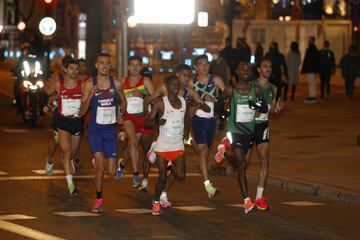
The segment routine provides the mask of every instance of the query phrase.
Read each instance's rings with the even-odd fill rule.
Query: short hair
[[[202,59],[206,59],[208,63],[208,61],[209,61],[207,56],[204,54],[202,55],[197,56],[194,60],[194,65],[197,65],[198,61],[200,61]]]
[[[260,67],[263,62],[266,61],[270,61],[271,63],[271,59],[269,57],[266,57],[262,58],[259,62],[258,68],[259,67]]]
[[[170,81],[175,80],[179,81],[178,77],[175,75],[171,75],[167,77],[166,77],[164,82],[166,83],[164,84],[168,84]]]
[[[135,60],[140,62],[142,65],[142,57],[138,55],[132,55],[134,56],[130,56],[128,59],[128,64],[129,66],[130,62]]]
[[[77,64],[78,66],[78,61],[74,59],[69,55],[66,55],[62,60],[62,66],[63,68],[67,68],[70,64]]]
[[[185,70],[191,71],[192,70],[190,66],[185,64],[181,64],[176,67],[176,72],[179,72]]]
[[[107,52],[101,52],[101,53],[97,55],[96,59],[98,59],[100,57],[106,57],[111,58],[111,55]]]
[[[81,58],[77,60],[78,62],[78,63],[82,62],[86,63],[87,61],[83,58]]]

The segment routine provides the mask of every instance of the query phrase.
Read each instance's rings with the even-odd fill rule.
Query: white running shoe
[[[53,167],[54,163],[51,163],[51,164],[47,161],[46,160],[45,171],[46,175],[48,176],[52,176],[53,174]]]
[[[169,200],[167,196],[167,193],[163,192],[162,191],[160,198],[160,203],[161,207],[165,208],[169,208],[172,207],[172,203]]]
[[[154,150],[154,149],[156,142],[155,140],[151,145],[151,146],[147,154],[147,158],[148,158],[151,164],[154,164],[156,160],[156,154]]]

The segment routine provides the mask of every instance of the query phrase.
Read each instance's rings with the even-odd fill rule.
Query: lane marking
[[[32,172],[33,172],[40,175],[45,175],[45,170],[32,170]],[[64,174],[64,170],[55,170],[54,168],[53,173],[54,174]]]
[[[6,172],[0,171],[0,175],[8,175],[8,173]]]
[[[215,208],[211,208],[202,206],[182,206],[178,207],[173,207],[174,209],[178,209],[186,211],[206,211],[215,210]]]
[[[0,181],[13,181],[32,180],[45,180],[54,179],[52,180],[60,179],[64,179],[64,175],[60,175],[56,176],[12,176],[0,177]],[[94,177],[94,175],[73,175],[73,178],[78,179],[93,179]],[[198,177],[202,175],[199,173],[189,173],[185,175],[187,176],[185,177]],[[133,178],[133,174],[126,174],[121,178]],[[158,177],[158,174],[149,174],[149,177]],[[108,178],[113,178],[113,176],[106,175],[103,177]]]
[[[53,214],[59,215],[67,217],[96,217],[100,215],[98,214],[97,214],[89,212],[77,211],[73,211],[75,212],[54,212]]]
[[[0,88],[0,92],[7,96],[12,98],[13,96],[14,95],[7,92],[9,91],[4,90],[6,89]]]
[[[65,240],[65,239],[36,230],[16,224],[6,221],[9,220],[15,220],[32,219],[36,219],[36,217],[28,216],[26,215],[14,214],[12,215],[4,215],[0,216],[0,229],[19,235],[29,238],[39,240]]]
[[[320,203],[307,201],[295,201],[291,202],[281,202],[281,204],[283,204],[293,206],[318,206],[325,205],[324,203]]]
[[[242,208],[244,208],[244,204],[228,204],[228,206]]]
[[[139,208],[137,209],[118,209],[114,210],[114,211],[130,214],[145,214],[150,213],[153,211],[149,209]]]
[[[10,133],[27,133],[30,132],[26,129],[22,129],[18,128],[20,129],[12,128],[3,128],[3,130],[2,128],[3,132]]]

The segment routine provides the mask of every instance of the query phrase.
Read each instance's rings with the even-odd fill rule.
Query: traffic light
[[[52,11],[55,4],[55,0],[42,0],[42,2],[44,6],[46,15],[48,16],[52,16],[52,12],[54,11]]]
[[[55,1],[52,0],[43,0],[45,4],[50,5]]]

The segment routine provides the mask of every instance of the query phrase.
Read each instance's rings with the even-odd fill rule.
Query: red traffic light
[[[45,0],[43,1],[47,4],[50,4],[54,1],[52,0]]]

